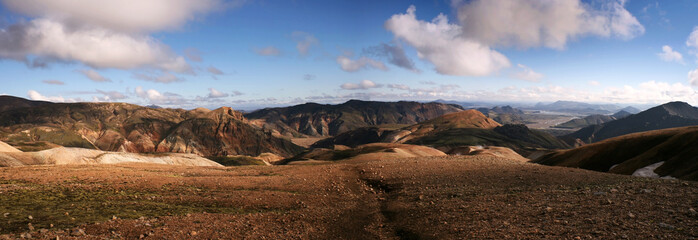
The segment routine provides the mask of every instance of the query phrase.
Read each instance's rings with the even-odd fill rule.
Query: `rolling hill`
[[[560,138],[571,144],[578,139],[587,143],[597,142],[603,140],[631,133],[670,128],[698,125],[698,109],[684,102],[670,102],[624,118],[598,125],[594,125],[580,129],[580,130]]]
[[[671,177],[686,180],[698,181],[698,149],[696,145],[698,141],[698,126],[675,128],[636,133],[621,136],[569,150],[564,150],[551,153],[534,160],[534,162],[546,165],[580,168],[597,171],[631,175],[662,177]]]
[[[343,133],[337,136],[319,141],[312,146],[318,148],[330,148],[335,145],[345,145],[351,147],[374,142],[401,143],[430,146],[446,152],[458,147],[479,145],[508,147],[524,154],[531,152],[525,149],[540,148],[554,149],[570,147],[553,136],[543,132],[529,129],[524,125],[502,125],[475,110],[467,110],[444,115],[434,119],[410,126],[397,129],[390,129],[375,127],[363,128]]]
[[[615,120],[617,119],[613,116],[597,114],[593,114],[595,115],[590,115],[586,117],[582,118],[573,119],[567,122],[559,124],[554,126],[554,128],[575,129],[601,124]]]
[[[409,125],[428,120],[445,114],[464,110],[460,106],[438,103],[423,103],[402,101],[398,102],[382,102],[351,100],[342,104],[334,105],[310,103],[282,108],[269,108],[256,111],[245,115],[254,124],[261,128],[270,130],[277,134],[294,137],[313,136],[333,136],[363,127],[382,125]]]

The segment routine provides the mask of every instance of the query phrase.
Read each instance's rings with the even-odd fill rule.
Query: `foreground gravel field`
[[[356,161],[309,165],[215,168],[133,164],[0,168],[0,240],[27,237],[42,239],[138,239],[242,239],[518,239],[692,239],[698,236],[698,183],[673,180],[648,179],[523,163],[501,158],[478,156],[462,156],[370,161]]]

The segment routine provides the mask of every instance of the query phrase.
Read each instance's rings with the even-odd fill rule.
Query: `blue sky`
[[[153,0],[150,5],[134,0],[97,0],[87,5],[77,0],[1,0],[0,19],[0,80],[5,86],[0,93],[40,100],[63,101],[113,101],[187,108],[230,106],[240,109],[297,104],[306,102],[339,103],[353,98],[371,100],[427,100],[444,99],[465,101],[526,102],[565,100],[596,102],[652,104],[676,100],[698,104],[698,32],[691,38],[698,23],[698,2],[686,0],[676,1],[631,0],[627,1],[562,1],[545,3],[531,0],[513,1],[285,1]]]

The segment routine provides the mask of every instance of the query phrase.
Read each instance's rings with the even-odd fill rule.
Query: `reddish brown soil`
[[[464,239],[538,239],[542,238],[565,239],[689,239],[698,237],[698,217],[693,209],[698,209],[698,183],[673,180],[650,179],[608,174],[568,168],[549,167],[486,156],[462,156],[373,161],[349,161],[316,165],[235,167],[231,168],[199,168],[153,165],[28,167],[0,169],[0,181],[22,181],[51,186],[71,184],[73,188],[162,191],[158,198],[143,200],[167,202],[198,201],[239,207],[243,212],[232,214],[196,213],[184,215],[146,217],[141,219],[119,219],[81,225],[68,229],[35,230],[30,232],[34,238],[136,239],[141,237],[149,239]],[[87,235],[70,233],[82,228]],[[6,186],[0,185],[0,191],[13,192]],[[21,233],[17,232],[3,237],[19,237]]]

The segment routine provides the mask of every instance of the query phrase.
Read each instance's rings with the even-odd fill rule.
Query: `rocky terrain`
[[[383,125],[409,125],[421,122],[449,113],[457,112],[463,110],[460,106],[438,103],[423,103],[402,101],[398,102],[380,102],[352,100],[342,104],[336,105],[309,103],[283,108],[271,108],[259,110],[245,115],[253,124],[280,135],[291,137],[320,136],[334,136],[352,130],[363,127]]]
[[[580,168],[597,171],[639,176],[654,177],[676,178],[686,180],[698,181],[698,149],[696,145],[698,141],[698,127],[693,126],[636,133],[613,138],[580,147],[575,149],[556,151],[535,159],[535,162],[540,164]]]
[[[581,169],[550,167],[490,156],[458,156],[397,159],[348,161],[309,165],[235,167],[231,168],[184,167],[159,165],[34,166],[0,169],[0,239],[27,237],[39,239],[216,239],[535,239],[545,238],[568,239],[690,239],[698,237],[698,182],[644,178],[594,172]]]
[[[537,148],[557,149],[562,148],[568,148],[569,146],[555,137],[542,131],[532,130],[523,125],[502,125],[475,110],[467,110],[459,112],[448,114],[417,124],[397,129],[391,129],[375,127],[364,128],[346,132],[337,136],[319,141],[312,146],[328,148],[334,145],[344,145],[352,147],[363,144],[376,142],[401,143],[430,146],[448,152],[453,148],[464,146],[496,146],[509,147],[526,155]]]
[[[24,151],[37,151],[60,146],[126,152],[160,152],[193,153],[203,156],[256,155],[267,152],[289,157],[301,152],[302,148],[285,139],[276,137],[253,126],[240,113],[229,108],[220,108],[213,111],[201,108],[192,110],[152,108],[123,103],[43,103],[39,105],[5,110],[0,115],[0,139]],[[0,101],[0,107],[14,104],[19,99],[5,97],[4,102]]]

